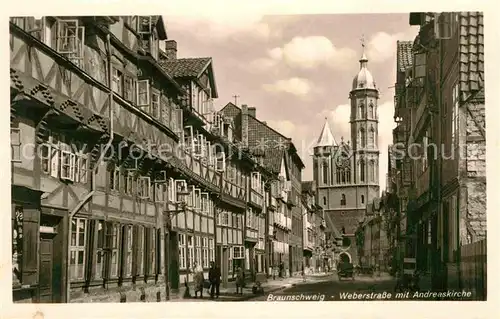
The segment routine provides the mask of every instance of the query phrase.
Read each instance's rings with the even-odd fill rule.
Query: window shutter
[[[95,253],[95,242],[96,224],[96,220],[88,220],[87,228],[86,241],[87,250],[86,255],[87,256],[86,261],[85,278],[86,282],[90,282],[94,276],[93,271],[94,273]]]
[[[112,253],[111,253],[113,234],[113,227],[112,223],[108,222],[104,222],[103,225],[104,239],[103,243],[104,259],[104,266],[103,264],[104,270],[103,279],[109,279],[110,277],[110,272]]]
[[[23,243],[22,266],[22,285],[33,285],[38,283],[38,275],[39,231],[40,212],[35,209],[23,209]]]
[[[161,244],[162,244],[161,237],[161,233],[162,229],[158,229],[154,229],[154,236],[153,240],[157,241],[156,242],[155,249],[156,247],[155,254],[156,258],[155,259],[155,269],[154,273],[157,274],[161,274],[162,272],[161,268],[162,266],[162,252],[161,254],[163,248]]]
[[[128,242],[127,237],[129,229],[129,225],[123,225],[122,227],[121,225],[121,230],[120,234],[122,239],[121,241],[120,258],[120,264],[119,275],[122,279],[125,276],[126,272],[126,266],[127,250]]]
[[[144,267],[144,275],[147,276],[151,275],[150,267],[151,263],[150,256],[150,252],[152,248],[151,241],[151,228],[149,227],[145,227],[144,230],[144,236],[145,244],[143,245],[145,250],[145,253],[143,257]]]
[[[132,228],[132,240],[133,244],[132,249],[132,276],[134,276],[138,275],[139,271],[138,263],[139,259],[140,246],[141,242],[139,236],[139,226],[135,225]]]

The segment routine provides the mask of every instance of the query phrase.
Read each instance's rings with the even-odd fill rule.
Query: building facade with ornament
[[[349,94],[350,102],[350,141],[345,141],[341,138],[340,143],[334,138],[327,118],[314,148],[313,165],[313,172],[314,180],[317,190],[317,204],[323,207],[328,234],[335,228],[342,232],[342,245],[338,256],[340,260],[359,264],[355,239],[355,232],[359,223],[363,221],[366,209],[366,205],[379,195],[379,161],[378,138],[378,105],[379,91],[372,75],[368,69],[368,59],[363,50],[360,60],[360,70],[353,80],[351,90]]]

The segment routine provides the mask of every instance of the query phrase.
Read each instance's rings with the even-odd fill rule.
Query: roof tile
[[[203,58],[185,58],[173,60],[164,60],[159,63],[169,74],[175,78],[189,78],[196,77],[204,70],[211,60],[208,56]]]

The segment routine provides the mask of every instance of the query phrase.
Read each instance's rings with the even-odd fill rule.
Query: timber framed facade
[[[142,287],[150,295],[180,287],[181,283],[192,280],[189,275],[195,262],[208,271],[210,261],[229,259],[216,251],[230,237],[232,258],[239,259],[236,247],[243,247],[247,186],[255,161],[247,155],[238,156],[243,152],[231,135],[232,125],[212,107],[217,94],[210,58],[192,59],[176,59],[175,41],[168,41],[162,17],[156,16],[96,17],[49,17],[36,19],[30,17],[12,18],[10,23],[11,79],[12,218],[13,224],[13,297],[15,302],[65,302],[114,301],[119,291],[126,293]],[[197,74],[181,74],[186,62],[197,61]],[[231,226],[223,229],[224,211],[231,217]]]

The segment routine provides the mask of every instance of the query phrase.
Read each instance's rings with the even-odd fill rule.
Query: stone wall
[[[486,147],[485,124],[485,104],[484,103],[471,103],[468,105],[467,128],[467,150],[466,155],[467,169],[467,202],[466,221],[469,226],[472,233],[473,241],[483,239],[486,235]]]

